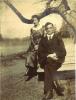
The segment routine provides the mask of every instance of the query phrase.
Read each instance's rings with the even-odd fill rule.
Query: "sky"
[[[30,30],[32,26],[33,28],[33,23],[32,25],[26,24],[22,22],[21,21],[17,16],[6,4],[2,3],[0,3],[2,9],[0,11],[0,23],[1,33],[4,38],[22,38],[30,35]],[[45,8],[45,3],[47,2],[37,3],[36,2],[41,0],[10,0],[13,5],[18,9],[23,16],[30,19],[32,15],[42,12]],[[56,14],[50,14],[50,15],[42,19],[41,18],[40,24],[43,25],[47,22],[49,21],[53,23],[57,28],[58,32],[61,27],[63,22],[63,19],[61,18],[62,17]]]

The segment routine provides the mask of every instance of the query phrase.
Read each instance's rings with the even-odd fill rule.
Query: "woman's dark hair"
[[[48,21],[45,25],[45,28],[46,30],[48,25],[52,25],[52,28],[54,26],[53,23],[49,22]]]
[[[38,15],[34,15],[33,14],[32,19],[35,18],[37,18],[39,22],[40,20],[40,19]]]

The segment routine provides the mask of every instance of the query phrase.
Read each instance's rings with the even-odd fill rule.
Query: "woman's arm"
[[[31,35],[30,36],[31,42],[33,45],[34,47],[35,45],[35,43],[33,39],[33,30],[31,28]]]

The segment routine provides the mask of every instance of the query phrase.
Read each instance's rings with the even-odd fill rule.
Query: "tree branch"
[[[8,1],[5,0],[4,2],[9,6],[18,17],[23,23],[32,24],[32,20],[30,20],[24,17],[23,16],[12,4]]]

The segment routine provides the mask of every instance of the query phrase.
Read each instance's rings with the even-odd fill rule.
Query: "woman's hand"
[[[34,48],[36,50],[38,50],[38,45],[35,45]]]

